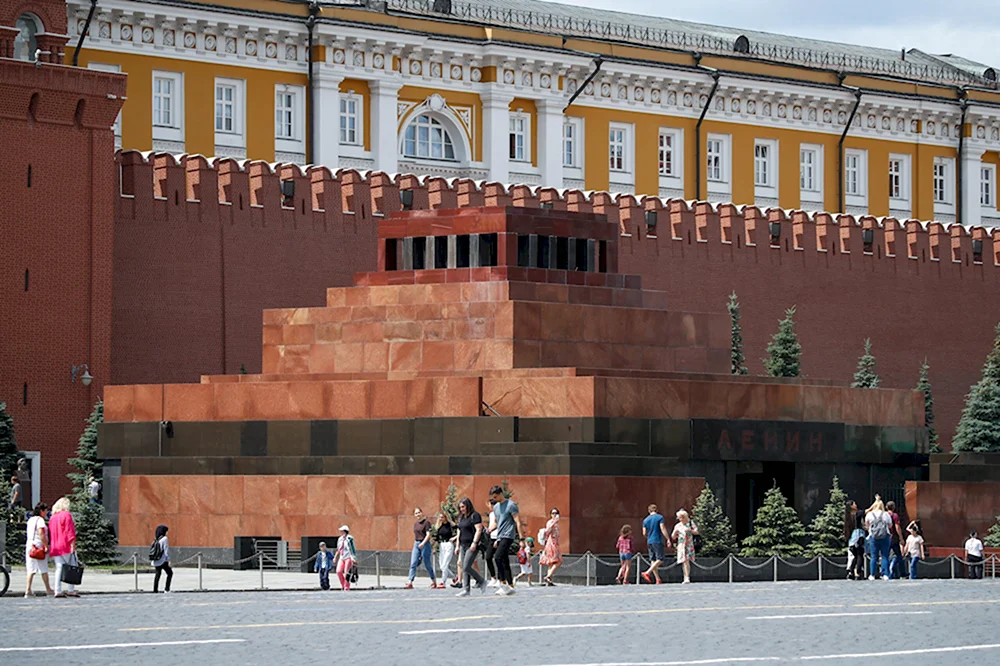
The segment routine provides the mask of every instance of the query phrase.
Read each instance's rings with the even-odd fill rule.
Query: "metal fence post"
[[[778,556],[773,554],[773,581],[778,583]]]
[[[586,586],[590,586],[591,577],[590,566],[590,562],[591,554],[588,550],[586,554],[585,552],[584,560],[586,571]]]
[[[950,562],[951,575],[951,579],[955,579],[955,557],[953,554],[949,556]]]
[[[261,551],[258,555],[259,566],[260,578],[260,588],[258,589],[264,590],[264,567],[263,554]]]
[[[374,555],[375,559],[376,581],[376,589],[382,589],[381,583],[380,562],[380,552],[376,551]]]
[[[636,563],[636,580],[635,582],[638,586],[641,582],[642,556],[642,555],[638,553],[635,559]]]
[[[818,580],[821,581],[823,580],[823,575],[822,568],[823,562],[823,558],[822,554],[817,556],[818,568]]]
[[[137,563],[138,553],[133,553],[133,562],[134,584],[134,591],[139,593],[138,572],[138,568]]]
[[[733,562],[735,558],[731,552],[728,557],[728,582],[731,583],[733,582]]]
[[[203,573],[202,569],[203,563],[203,556],[200,551],[197,555],[198,577],[198,591],[204,591],[203,584]]]
[[[994,579],[996,578],[997,558],[995,555],[991,557],[992,566],[991,569],[992,578]]]

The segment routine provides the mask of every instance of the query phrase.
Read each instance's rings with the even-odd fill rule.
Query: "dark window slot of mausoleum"
[[[470,267],[470,236],[466,235],[461,235],[456,237],[456,263],[458,268],[465,268]]]
[[[586,239],[577,239],[575,245],[575,270],[580,271],[588,271],[588,244]]]
[[[479,237],[479,265],[482,267],[488,267],[497,266],[498,260],[498,237],[496,233],[490,234],[481,234]]]
[[[394,271],[398,270],[398,259],[397,255],[398,249],[398,241],[394,238],[388,238],[385,242],[385,271]]]
[[[517,267],[530,267],[530,236],[522,234],[517,236]]]
[[[608,273],[607,257],[608,247],[607,241],[599,241],[598,246],[598,271],[601,273]]]
[[[538,239],[537,262],[536,266],[539,268],[549,268],[550,256],[550,238],[547,236],[539,236]]]
[[[449,236],[436,236],[434,239],[434,268],[439,269],[443,269],[448,268],[448,246]]]
[[[412,262],[413,270],[422,270],[426,268],[426,237],[414,237],[412,240]]]
[[[561,270],[569,270],[569,238],[558,237],[556,240],[556,269]]]

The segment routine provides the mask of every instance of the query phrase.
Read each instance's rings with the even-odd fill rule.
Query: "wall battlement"
[[[180,221],[323,231],[351,222],[368,222],[402,209],[400,192],[412,191],[412,209],[445,209],[474,206],[513,206],[599,213],[618,225],[622,236],[619,244],[623,255],[677,253],[682,245],[704,246],[707,250],[755,256],[777,252],[802,252],[801,260],[808,263],[815,259],[830,263],[858,256],[876,266],[880,261],[940,262],[940,270],[1000,267],[1000,230],[951,224],[802,211],[621,194],[503,184],[459,178],[423,177],[343,169],[334,173],[325,167],[207,158],[197,155],[127,152],[119,152],[121,203],[125,216],[135,220]],[[282,197],[281,181],[294,182],[293,196]],[[646,211],[657,211],[657,226],[646,226]],[[780,224],[779,236],[771,238],[771,222]],[[865,230],[871,230],[870,243],[865,243]]]

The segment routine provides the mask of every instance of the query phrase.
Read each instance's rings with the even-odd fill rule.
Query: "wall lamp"
[[[972,242],[972,248],[975,261],[981,261],[983,253],[984,245],[982,239],[974,239]]]
[[[873,245],[874,241],[874,229],[870,228],[866,228],[862,230],[862,238],[864,246],[869,247]]]
[[[78,377],[85,387],[90,386],[93,380],[93,376],[89,372],[89,368],[87,364],[71,365],[71,382],[75,383]]]
[[[410,189],[404,189],[399,192],[400,196],[401,208],[405,211],[412,210],[413,206],[413,191]]]
[[[781,222],[777,221],[769,222],[768,226],[771,242],[771,244],[777,244],[779,239],[781,235]]]

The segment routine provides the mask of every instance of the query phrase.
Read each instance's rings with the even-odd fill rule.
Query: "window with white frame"
[[[509,157],[511,161],[530,162],[531,158],[530,141],[530,116],[522,113],[511,113],[509,120]]]
[[[238,157],[245,157],[245,83],[242,79],[215,78],[215,106],[214,110],[215,122],[215,142],[217,154]],[[236,149],[230,151],[220,150],[221,147]]]
[[[762,187],[774,187],[774,152],[773,147],[770,143],[762,141],[756,141],[754,148],[754,172],[755,186]]]
[[[992,164],[981,164],[980,169],[980,198],[981,206],[995,211],[997,206],[996,195],[996,167]]]
[[[675,168],[676,132],[674,131],[661,129],[659,133],[658,146],[658,168],[660,176],[675,176]]]
[[[152,134],[154,150],[184,150],[184,81],[182,72],[174,72],[155,70],[152,73]]]
[[[305,87],[278,83],[275,87],[275,159],[279,161],[304,162],[305,158],[304,116]]]
[[[943,204],[947,205],[953,203],[951,176],[953,160],[942,158],[935,158],[933,165],[933,178],[932,183],[933,201],[937,204]]]
[[[823,146],[814,144],[800,144],[800,201],[823,205]]]
[[[562,148],[563,154],[563,167],[574,168],[579,167],[579,144],[581,136],[579,123],[574,120],[567,119],[564,123],[563,128]]]
[[[890,210],[890,215],[897,211],[910,214],[911,184],[911,165],[910,155],[890,154],[888,167]]]
[[[403,153],[404,157],[455,161],[456,157],[454,143],[446,128],[435,118],[425,115],[419,115],[409,124],[404,132],[403,147]]]
[[[849,206],[867,207],[867,151],[858,149],[849,149],[844,152],[843,169],[845,204]]]
[[[676,128],[668,128],[660,127],[658,138],[658,165],[660,196],[683,196],[683,131]]]
[[[237,85],[233,82],[217,80],[215,90],[215,132],[234,133],[238,132],[236,114],[237,102]]]
[[[709,134],[706,139],[706,191],[718,197],[726,197],[731,196],[731,136],[722,134]]]
[[[707,165],[706,176],[709,181],[715,181],[720,182],[724,180],[725,155],[724,146],[724,141],[720,138],[710,138],[707,141]]]
[[[362,123],[363,103],[362,98],[354,95],[353,91],[349,91],[346,96],[342,96],[340,100],[340,143],[347,145],[361,145],[363,141],[363,132]]]
[[[902,160],[895,158],[890,158],[889,163],[889,195],[890,199],[900,199],[904,198],[903,181],[903,165]]]
[[[295,93],[289,90],[276,90],[275,107],[275,137],[281,139],[293,139],[296,134],[296,129],[295,106],[296,97]]]
[[[609,167],[611,171],[623,172],[628,170],[628,131],[626,127],[619,125],[611,125],[609,129]]]

